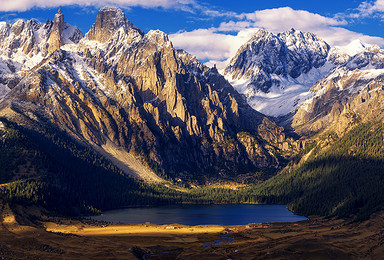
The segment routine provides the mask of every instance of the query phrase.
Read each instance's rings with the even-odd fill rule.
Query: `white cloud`
[[[249,20],[254,21],[254,26],[262,27],[275,33],[286,31],[292,28],[307,32],[311,32],[323,39],[331,45],[345,45],[356,39],[361,39],[361,40],[371,44],[377,44],[384,47],[384,39],[379,37],[373,37],[351,31],[341,27],[339,27],[347,24],[346,20],[340,20],[333,18],[326,17],[306,11],[293,9],[288,7],[272,9],[259,11],[249,14],[243,14]]]
[[[328,27],[330,28],[325,28],[314,31],[313,32],[330,44],[332,46],[343,46],[348,44],[352,41],[358,39],[366,43],[379,45],[380,47],[384,47],[384,39],[380,37],[376,37],[362,34],[363,33],[358,33],[348,30],[344,28],[336,27]]]
[[[366,17],[375,14],[380,13],[384,13],[384,0],[377,0],[373,2],[370,1],[369,3],[368,1],[361,3],[357,9],[358,13],[353,15],[355,16],[353,17],[360,17],[358,16]]]
[[[242,14],[247,20],[254,21],[256,25],[262,25],[263,27],[275,32],[279,32],[287,30],[291,28],[296,28],[302,30],[312,30],[318,28],[322,28],[332,26],[346,25],[344,21],[340,21],[335,19],[322,16],[318,14],[311,13],[307,11],[299,10],[295,10],[289,7],[281,7],[283,8],[270,9],[253,12],[255,13]]]
[[[289,7],[281,7],[283,8],[270,9],[235,15],[233,16],[231,21],[221,23],[218,27],[207,29],[200,29],[188,32],[184,31],[169,35],[176,48],[182,48],[194,55],[199,59],[207,61],[206,65],[212,65],[216,63],[218,67],[223,66],[233,57],[240,46],[250,39],[253,34],[259,27],[275,33],[286,31],[292,28],[307,32],[311,32],[323,39],[332,46],[338,46],[346,45],[353,40],[358,39],[370,44],[376,44],[380,46],[384,46],[384,39],[379,37],[373,37],[351,31],[341,27],[347,23],[345,20],[327,17],[301,10],[295,10]],[[377,0],[383,2],[384,0]]]
[[[211,65],[216,64],[219,69],[228,62],[226,61],[233,56],[243,43],[250,39],[252,35],[256,32],[257,28],[253,28],[241,30],[235,35],[226,34],[220,33],[215,27],[210,29],[200,29],[188,32],[180,32],[170,35],[170,38],[176,48],[182,48],[198,58],[200,60],[208,60],[207,65]]]
[[[51,8],[55,7],[72,5],[87,6],[94,6],[99,7],[107,5],[115,5],[120,7],[125,8],[136,6],[140,6],[146,8],[155,8],[160,7],[168,9],[173,8],[182,10],[186,10],[192,6],[197,5],[194,0],[1,0],[0,11],[25,11],[35,7],[42,8]]]
[[[336,16],[342,17],[349,20],[353,20],[365,18],[379,18],[384,19],[384,0],[376,0],[374,1],[366,1],[361,3],[357,8],[348,10],[346,12],[337,14]]]
[[[180,32],[169,35],[175,47],[186,50],[189,53],[197,57],[201,61],[205,61],[205,65],[211,66],[215,65],[219,68],[224,68],[235,54],[238,49],[258,30],[254,27],[253,29],[245,30],[238,32],[236,35],[224,34],[218,32],[214,29],[199,29],[188,32]]]

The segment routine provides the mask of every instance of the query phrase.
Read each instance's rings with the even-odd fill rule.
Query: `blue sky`
[[[327,0],[319,1],[297,0],[238,0],[234,1],[224,0],[207,0],[203,1],[193,0],[32,0],[0,0],[0,20],[11,23],[20,18],[25,20],[33,18],[45,23],[46,19],[51,20],[59,7],[63,10],[66,22],[78,26],[85,34],[95,20],[99,8],[105,5],[113,5],[122,8],[125,12],[128,19],[146,32],[152,29],[159,29],[169,34],[175,46],[186,50],[208,64],[217,64],[222,65],[233,56],[238,48],[251,37],[258,27],[277,33],[293,28],[300,30],[313,32],[332,45],[345,45],[355,39],[360,39],[364,42],[378,45],[384,48],[384,0],[363,1]]]

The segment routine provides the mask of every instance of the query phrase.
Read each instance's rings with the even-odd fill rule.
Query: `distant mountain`
[[[383,109],[383,102],[384,92],[382,86],[384,75],[384,51],[377,46],[373,45],[362,45],[358,44],[357,52],[344,63],[330,70],[328,74],[311,87],[309,93],[311,97],[299,105],[293,113],[293,118],[291,124],[299,134],[309,136],[322,130],[334,131],[340,136],[353,127],[360,123],[368,122],[378,120],[384,116]],[[356,42],[351,44],[356,46]]]
[[[299,102],[305,100],[305,94],[313,84],[327,73],[331,66],[328,61],[327,58],[331,48],[328,44],[311,33],[305,33],[292,29],[284,33],[275,35],[260,28],[250,40],[241,47],[231,61],[224,71],[225,76],[240,93],[245,94],[251,106],[257,110],[268,115],[275,116],[285,115],[292,111]]]
[[[300,144],[285,136],[284,129],[249,106],[244,98],[214,69],[207,68],[185,51],[175,49],[166,34],[160,31],[150,31],[146,34],[127,19],[122,10],[114,7],[103,7],[98,13],[96,21],[84,38],[78,29],[65,23],[60,9],[53,21],[42,24],[33,20],[25,22],[19,21],[13,25],[2,23],[1,41],[7,43],[0,47],[2,87],[2,100],[0,104],[0,115],[28,127],[33,122],[47,122],[67,132],[74,138],[105,156],[126,172],[149,182],[164,182],[156,175],[180,181],[204,181],[211,178],[234,178],[238,175],[251,173],[257,176],[263,171],[274,172],[284,166],[285,157],[289,157],[293,150],[299,149]]]
[[[322,94],[325,90],[315,86],[321,81],[325,84],[326,79],[332,75],[335,70],[342,70],[351,71],[355,69],[363,70],[380,68],[382,63],[380,56],[382,52],[377,46],[365,44],[358,40],[352,42],[348,45],[343,47],[332,47],[312,33],[305,33],[292,29],[286,32],[275,35],[264,30],[260,29],[248,42],[241,47],[223,72],[225,76],[239,92],[245,95],[250,105],[257,110],[267,115],[277,117],[291,114],[296,115],[296,108],[309,106],[314,97]],[[294,127],[305,122],[300,119],[295,119]],[[316,115],[307,117],[313,119]],[[375,72],[380,74],[380,70]]]

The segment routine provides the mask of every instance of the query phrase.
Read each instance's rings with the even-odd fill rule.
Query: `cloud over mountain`
[[[379,37],[374,37],[354,32],[341,27],[348,23],[343,19],[340,19],[328,17],[302,10],[296,10],[289,7],[261,10],[250,13],[245,13],[234,15],[228,21],[221,23],[218,27],[214,27],[207,29],[199,29],[191,31],[182,31],[169,35],[176,46],[187,50],[198,57],[199,59],[206,60],[208,65],[218,64],[219,67],[227,62],[229,58],[233,56],[238,48],[249,39],[252,34],[260,27],[272,32],[277,33],[289,30],[291,28],[314,33],[332,45],[346,45],[355,39],[360,39],[365,42],[382,46],[384,45],[384,39]]]

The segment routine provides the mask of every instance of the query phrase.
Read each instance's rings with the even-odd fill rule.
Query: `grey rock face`
[[[311,33],[305,33],[292,29],[289,31],[275,35],[264,30],[260,29],[249,41],[240,48],[224,71],[224,75],[233,79],[238,79],[245,78],[251,80],[251,85],[260,90],[267,93],[273,84],[279,85],[279,81],[273,78],[272,74],[278,75],[284,77],[289,77],[296,78],[308,72],[313,68],[319,68],[325,64],[330,48],[328,44]]]
[[[126,18],[124,13],[121,9],[114,7],[104,7],[99,10],[96,20],[95,24],[91,27],[90,31],[86,35],[87,39],[97,41],[101,43],[105,43],[112,37],[117,30],[122,29],[126,34],[129,30],[133,29],[139,31],[142,35],[142,31],[135,26]]]

